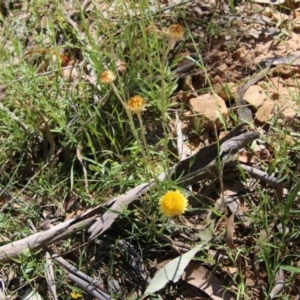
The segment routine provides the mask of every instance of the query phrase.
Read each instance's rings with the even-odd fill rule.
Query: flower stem
[[[145,156],[145,152],[142,144],[139,138],[132,118],[132,114],[130,112],[127,108],[126,103],[125,103],[120,95],[118,90],[114,84],[115,83],[111,83],[111,86],[116,96],[121,103],[125,110],[128,117],[130,126],[133,133],[136,139],[143,154],[143,156]]]
[[[152,173],[152,177],[154,177],[154,180],[157,186],[158,186],[158,181],[157,177],[155,173],[155,168],[154,168],[150,152],[149,147],[147,143],[145,135],[145,131],[142,119],[142,118],[140,111],[137,115],[141,129],[141,136],[144,146],[146,150],[147,158],[148,163],[149,163]]]
[[[150,152],[148,145],[146,141],[145,134],[145,130],[143,125],[142,116],[141,118],[141,113],[137,113],[137,115],[141,129],[141,135],[144,146],[145,147],[149,163],[151,161],[151,157]]]

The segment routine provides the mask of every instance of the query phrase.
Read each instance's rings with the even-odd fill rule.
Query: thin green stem
[[[145,152],[142,144],[138,136],[137,131],[134,124],[133,120],[132,115],[128,109],[125,102],[124,101],[120,95],[118,90],[114,84],[113,82],[111,85],[111,86],[116,96],[121,103],[125,110],[128,117],[130,126],[133,133],[136,139],[143,154],[143,156],[145,156]]]
[[[162,121],[162,125],[164,136],[165,137],[169,136],[168,135],[166,126],[167,120],[166,121],[167,110],[167,103],[165,89],[165,83],[166,85],[165,78],[165,73],[167,65],[167,57],[172,45],[171,46],[172,40],[168,40],[168,44],[163,57],[161,65],[161,94],[161,105]],[[168,152],[167,141],[165,140],[163,145],[164,147],[164,151],[165,155]],[[166,159],[167,165],[167,170],[170,169],[169,163],[168,159]]]
[[[137,115],[141,129],[141,137],[144,144],[145,150],[146,148],[147,159],[151,169],[153,178],[154,178],[156,184],[158,187],[158,181],[157,177],[155,173],[155,168],[154,168],[150,152],[149,147],[147,143],[145,135],[145,131],[142,119],[141,113],[137,113]]]
[[[149,148],[147,142],[146,143],[145,130],[143,125],[142,116],[141,118],[141,113],[137,113],[137,115],[141,129],[141,134],[142,140],[144,144],[149,162],[151,161],[151,156]]]

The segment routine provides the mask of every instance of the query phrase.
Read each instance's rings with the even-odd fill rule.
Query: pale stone
[[[293,120],[297,115],[297,110],[299,110],[299,108],[297,104],[294,100],[290,98],[286,98],[286,99],[283,97],[278,100],[278,107],[279,107],[278,111],[281,117],[286,120]]]
[[[266,122],[271,118],[272,114],[275,104],[275,102],[271,100],[266,100],[259,108],[255,115],[256,119],[261,123],[265,123]]]
[[[287,121],[291,121],[296,120],[295,118],[297,115],[299,110],[299,106],[296,102],[295,98],[299,97],[298,96],[298,89],[294,87],[286,87],[282,85],[278,85],[278,88],[273,92],[278,94],[276,96],[277,109],[277,113],[283,120]]]
[[[211,94],[207,94],[201,95],[195,98],[190,99],[190,104],[193,112],[199,115],[199,118],[207,120],[207,121],[211,126],[213,124],[220,125],[218,114],[220,114],[224,117],[228,116],[228,109],[226,106],[225,102],[222,98],[215,94]]]
[[[252,105],[256,108],[258,108],[263,105],[264,101],[265,101],[268,99],[261,86],[257,85],[253,85],[248,88],[244,95],[244,99],[248,104]]]

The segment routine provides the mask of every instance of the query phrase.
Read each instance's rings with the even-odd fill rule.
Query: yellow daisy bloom
[[[100,82],[103,84],[110,84],[114,82],[112,81],[114,81],[116,77],[114,73],[110,70],[107,70],[103,72],[100,76]]]
[[[177,24],[172,24],[174,25],[170,25],[168,29],[168,35],[171,39],[178,40],[182,39],[184,35],[184,29],[181,25]]]
[[[73,291],[73,292],[70,293],[72,299],[75,299],[82,298],[82,295],[79,293]]]
[[[137,114],[140,113],[145,110],[146,101],[140,96],[138,95],[135,96],[129,99],[129,101],[127,103],[127,108],[132,112]]]
[[[179,191],[178,190],[176,191],[168,191],[165,195],[160,198],[159,202],[159,206],[160,210],[165,216],[169,216],[171,217],[179,215],[184,213],[187,209],[188,205],[188,201],[184,195]]]

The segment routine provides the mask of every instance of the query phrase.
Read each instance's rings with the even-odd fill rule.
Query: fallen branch
[[[271,187],[276,188],[279,183],[278,179],[275,177],[267,173],[256,168],[252,167],[242,164],[240,164],[240,167],[245,171],[251,175],[258,178],[263,181],[270,185]]]
[[[95,286],[90,285],[90,283],[75,275],[71,273],[70,273],[66,276],[70,279],[81,288],[90,294],[90,295],[99,300],[107,300],[114,299],[110,297],[110,296],[94,287]]]
[[[0,247],[0,263],[3,263],[9,261],[14,258],[18,257],[22,252],[29,249],[34,251],[58,241],[64,239],[74,233],[82,230],[89,226],[95,220],[96,216],[93,216],[88,219],[84,220],[80,217],[77,219],[72,219],[63,223],[57,225],[48,230],[36,233],[30,236],[24,238],[20,240],[10,243]]]
[[[68,273],[67,272],[67,277],[73,281],[73,282],[86,291],[91,295],[97,299],[102,300],[108,300],[112,299],[109,295],[102,291],[103,287],[101,283],[101,282],[92,278],[84,273],[80,271],[61,257],[51,252],[51,258],[58,262],[67,269]]]
[[[53,264],[52,266],[53,260],[52,262],[50,254],[47,250],[46,255],[46,266],[45,275],[48,285],[49,290],[51,294],[53,300],[58,300],[56,283],[55,278]]]

